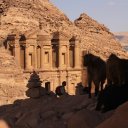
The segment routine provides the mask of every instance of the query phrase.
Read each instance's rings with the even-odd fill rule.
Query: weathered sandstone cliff
[[[44,31],[49,34],[56,31],[60,31],[65,33],[68,35],[77,35],[81,41],[80,40],[82,50],[86,50],[91,52],[104,58],[107,58],[112,52],[117,54],[118,55],[125,56],[125,54],[120,44],[116,41],[114,36],[113,35],[105,26],[100,24],[85,14],[81,14],[81,15],[74,23],[69,20],[65,15],[47,0],[18,0],[12,0],[10,1],[6,0],[2,0],[1,9],[1,26],[0,33],[1,37],[5,37],[10,33],[16,32],[22,33],[28,35],[30,35],[34,33],[37,33],[39,29],[40,24],[41,25]]]
[[[25,83],[22,70],[17,65],[15,62],[14,57],[10,56],[5,49],[1,48],[0,49],[0,105],[7,104],[11,103],[17,99],[22,98],[24,98],[25,94]]]

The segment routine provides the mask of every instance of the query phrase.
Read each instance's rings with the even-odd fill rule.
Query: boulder
[[[126,103],[117,108],[117,109],[113,115],[108,119],[106,120],[98,126],[96,127],[99,128],[128,128],[128,123],[127,118],[128,120],[128,102],[126,102]]]
[[[26,95],[31,98],[38,98],[46,94],[46,90],[42,87],[37,87],[39,88],[31,88],[26,91]]]
[[[99,124],[101,120],[99,115],[94,112],[90,111],[85,109],[86,110],[82,110],[72,115],[73,116],[69,119],[68,124],[68,128],[93,128]]]

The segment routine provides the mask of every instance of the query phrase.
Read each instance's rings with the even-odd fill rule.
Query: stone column
[[[70,81],[70,77],[68,71],[67,73],[67,86],[66,89],[68,93],[69,91]]]
[[[42,45],[41,47],[41,68],[43,71],[44,67],[44,50]]]
[[[62,75],[60,70],[59,72],[59,83],[61,86],[62,82]]]
[[[35,45],[34,48],[34,61],[33,59],[34,63],[34,67],[32,68],[37,69],[37,45]]]
[[[62,66],[62,47],[59,43],[59,68],[63,67]]]
[[[15,59],[18,65],[20,66],[20,45],[19,44],[15,44]]]
[[[41,41],[40,39],[42,46],[41,50],[42,49],[41,51],[42,53],[41,52],[42,56],[41,57],[42,59],[41,64],[42,62],[41,66],[43,66],[40,68],[45,69],[49,69],[50,68],[51,70],[52,66],[52,55],[51,42],[51,36],[47,35],[42,35],[41,37]],[[45,57],[45,52],[48,52],[49,56],[49,62],[47,65],[44,61]]]
[[[4,11],[1,7],[0,10],[0,27],[1,29],[2,21],[2,14]]]
[[[29,47],[30,46],[26,45],[25,50],[25,66],[26,70],[30,69],[29,60]]]
[[[15,36],[15,40],[14,44],[15,42],[14,47],[13,53],[15,57],[15,59],[18,65],[20,66],[20,47],[19,42],[20,36],[18,34]]]
[[[70,62],[69,51],[69,47],[71,46],[67,45],[67,60],[66,58],[67,62],[67,68],[71,67],[70,66]]]
[[[75,45],[75,68],[80,68],[80,53],[79,46],[79,42],[80,41],[76,40]]]
[[[50,69],[52,69],[52,58],[53,60],[52,53],[52,46],[50,46],[49,55],[49,57]]]

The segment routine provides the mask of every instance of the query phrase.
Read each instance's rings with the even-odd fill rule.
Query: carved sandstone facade
[[[56,32],[51,35],[45,34],[45,33],[41,31],[36,34],[31,36],[26,37],[25,35],[14,34],[8,35],[8,38],[6,43],[5,44],[6,49],[8,49],[11,55],[15,56],[16,61],[21,67],[24,71],[25,76],[26,74],[26,78],[30,78],[30,73],[34,72],[32,71],[34,70],[39,73],[40,78],[42,81],[42,86],[43,86],[52,91],[55,91],[56,87],[62,83],[64,81],[68,82],[67,83],[67,88],[66,88],[69,94],[74,94],[75,92],[75,87],[77,83],[82,82],[82,73],[80,52],[81,54],[79,41],[76,36],[70,37],[60,32]],[[48,82],[50,82],[50,86],[46,87]]]

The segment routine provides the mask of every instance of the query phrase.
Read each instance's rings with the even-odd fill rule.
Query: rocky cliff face
[[[12,103],[14,101],[19,98],[24,98],[25,88],[23,73],[21,69],[20,69],[15,62],[14,57],[10,56],[5,50],[6,49],[0,48],[0,105]]]
[[[24,0],[19,1],[17,0],[13,0],[9,3],[5,1],[4,0],[3,5],[6,5],[6,9],[3,8],[3,14],[1,17],[1,30],[5,29],[4,30],[6,33],[7,35],[7,32],[12,32],[15,28],[17,31],[24,32],[33,30],[38,30],[39,28],[39,23],[43,24],[43,29],[48,32],[53,31],[55,31],[59,27],[64,27],[63,23],[64,24],[68,25],[71,24],[71,23],[65,15],[56,8],[50,3],[45,0]]]
[[[122,49],[121,45],[116,41],[114,36],[113,35],[105,26],[100,24],[85,14],[81,14],[79,18],[75,20],[75,22],[74,23],[69,20],[68,17],[47,0],[10,0],[12,1],[6,0],[1,0],[0,3],[0,43],[1,45],[6,38],[8,34],[15,33],[29,35],[38,33],[40,26],[41,25],[45,33],[51,34],[52,32],[59,31],[63,32],[70,36],[77,35],[80,41],[81,50],[81,54],[83,50],[88,51],[105,59],[111,54],[109,53],[115,53],[120,56],[124,57],[127,55],[126,54]],[[1,50],[0,54],[1,58],[0,57],[1,63],[2,63],[7,61],[8,62],[5,66],[1,64],[1,68],[0,72],[4,77],[4,73],[9,75],[7,78],[15,79],[15,76],[17,76],[17,72],[20,70],[14,63],[14,59],[6,54],[4,50]],[[4,85],[4,81],[8,86],[13,85],[13,82],[7,81],[5,77],[3,84],[2,86],[1,84],[1,90]],[[8,73],[8,70],[13,71],[13,73]],[[5,95],[4,91],[0,93],[4,96]],[[8,57],[3,58],[5,53]],[[10,74],[14,74],[11,77],[10,77]],[[3,81],[3,77],[1,77],[2,82]],[[9,63],[11,63],[11,67],[10,64],[8,66],[8,64]],[[8,89],[9,91],[9,86]]]
[[[127,128],[128,126],[127,117],[128,119],[128,102],[125,103],[117,108],[113,115],[102,123],[97,127],[95,128],[119,128],[124,127],[122,128]]]
[[[20,33],[28,34],[32,33],[36,33],[39,29],[40,23],[43,27],[43,30],[47,33],[51,33],[56,31],[60,31],[68,34],[69,35],[77,35],[81,41],[81,49],[83,50],[87,50],[93,53],[102,57],[103,58],[107,58],[112,52],[122,56],[126,56],[120,45],[115,39],[113,35],[105,26],[100,24],[85,14],[81,14],[81,15],[74,23],[72,22],[59,10],[47,0],[19,0],[11,0],[11,3],[7,0],[2,0],[1,13],[2,11],[1,20],[1,26],[0,35],[4,35],[1,37],[6,37],[7,35],[8,34],[17,31]]]
[[[106,58],[111,54],[109,53],[114,53],[118,55],[124,55],[121,49],[121,45],[117,42],[114,36],[109,30],[109,29],[104,26],[103,24],[99,24],[99,23],[88,16],[88,15],[84,13],[82,14],[81,14],[79,18],[75,20],[75,25],[79,28],[80,28],[82,34],[83,32],[82,40],[83,44],[82,42],[83,48],[84,48],[93,53],[102,57],[103,59],[104,57]]]
[[[74,23],[69,20],[65,15],[47,0],[1,0],[0,7],[0,40],[2,44],[8,34],[16,32],[27,35],[38,32],[40,24],[41,24],[44,31],[49,34],[56,31],[61,31],[69,35],[77,35],[80,40],[81,51],[85,50],[93,53],[100,56],[105,59],[113,52],[120,56],[125,57],[128,55],[123,51],[121,46],[115,39],[113,35],[105,26],[100,24],[85,14],[82,14]],[[54,97],[47,96],[43,96],[38,99],[33,99],[19,100],[15,101],[13,105],[0,106],[0,117],[4,118],[11,123],[12,127],[22,128],[26,128],[30,127],[35,128],[35,127],[42,128],[42,127],[47,128],[49,127],[60,128],[60,127],[65,128],[79,127],[83,123],[85,127],[95,127],[105,119],[109,116],[103,115],[94,111],[95,107],[95,99],[87,99],[89,98],[85,95],[81,96],[70,96],[58,98]],[[24,96],[25,88],[21,79],[24,79],[22,72],[15,62],[14,58],[9,55],[5,49],[1,48],[0,49],[0,105],[10,103],[19,98]]]
[[[94,100],[96,99],[88,99],[87,95],[81,95],[77,96],[63,96],[59,98],[57,98],[53,96],[44,96],[38,99],[31,99],[21,100],[15,101],[15,103],[11,105],[7,105],[0,107],[0,117],[4,119],[6,121],[11,125],[11,128],[60,128],[87,128],[93,128],[105,120],[108,114],[101,114],[97,112],[94,111],[95,105]]]

